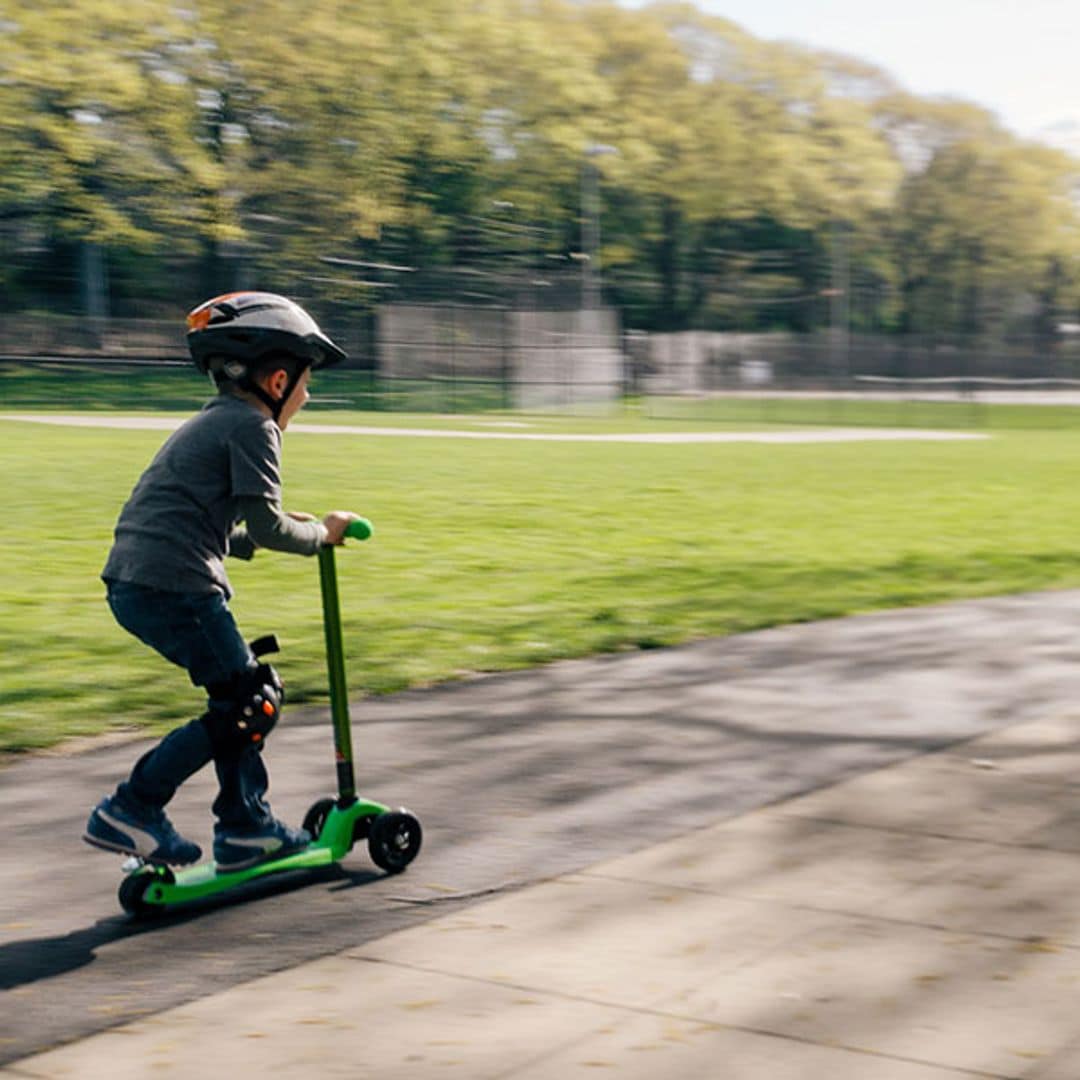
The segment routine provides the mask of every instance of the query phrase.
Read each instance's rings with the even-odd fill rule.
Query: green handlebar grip
[[[362,541],[368,539],[373,533],[373,525],[367,518],[359,517],[349,523],[345,531],[346,538]]]

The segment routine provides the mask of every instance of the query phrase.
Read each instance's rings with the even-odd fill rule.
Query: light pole
[[[585,147],[585,160],[583,164],[581,197],[582,209],[581,225],[582,255],[582,309],[592,310],[600,307],[600,218],[599,171],[593,160],[601,156],[618,153],[618,149],[612,145],[591,143]]]

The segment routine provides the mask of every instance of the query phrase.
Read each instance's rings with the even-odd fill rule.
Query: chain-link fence
[[[386,305],[351,321],[336,313],[323,324],[350,356],[343,366],[319,374],[312,405],[354,409],[459,413],[505,409],[529,411],[605,411],[618,405],[624,396],[624,365],[618,316],[613,310],[530,310],[431,303]],[[191,379],[183,333],[174,323],[155,320],[92,320],[26,315],[7,322],[0,331],[0,392],[7,407],[56,406],[80,402],[100,407],[185,407],[205,396],[205,385]]]
[[[973,341],[890,336],[711,333],[698,330],[668,335],[621,331],[614,310],[545,310],[438,303],[385,304],[373,311],[332,310],[324,325],[351,355],[346,366],[320,374],[312,406],[344,409],[458,413],[498,410],[606,413],[631,400],[652,418],[725,422],[861,422],[867,402],[889,403],[889,423],[985,423],[981,407],[988,403],[1075,405],[1080,399],[1080,338],[1069,335],[1041,348],[1028,341],[983,346]],[[158,319],[81,319],[27,315],[12,316],[0,326],[0,403],[5,407],[190,407],[205,398],[206,387],[191,375],[181,324]],[[815,399],[831,401],[830,408],[813,411],[796,403]],[[965,406],[928,411],[930,405]]]

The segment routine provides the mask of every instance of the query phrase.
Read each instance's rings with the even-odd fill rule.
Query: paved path
[[[951,1080],[974,1076],[1074,1080],[1080,1073],[1080,839],[1077,822],[1080,711],[1016,727],[881,770],[586,869],[141,1020],[0,1071],[5,1077],[122,1080],[151,1077],[203,1079],[210,1061],[214,1075],[369,1078],[381,1080],[550,1080],[609,1075],[631,1080],[665,1077],[745,1080]]]
[[[788,431],[620,433],[595,434],[581,433],[542,433],[518,431],[486,431],[297,423],[290,424],[289,432],[322,435],[357,435],[361,436],[574,442],[675,444],[680,443],[788,443],[890,441],[949,441],[983,439],[989,437],[983,433],[907,428],[887,429],[850,427]],[[130,429],[175,430],[187,417],[163,416],[118,417],[107,414],[0,414],[0,421],[33,423],[60,426]]]
[[[213,906],[153,925],[132,924],[115,909],[116,862],[77,841],[88,807],[142,749],[138,743],[23,761],[0,772],[0,811],[12,825],[0,854],[0,1076],[193,1076],[207,1069],[288,1076],[557,1077],[611,1066],[619,1076],[933,1078],[958,1075],[1080,1077],[1070,1044],[1080,1038],[1080,922],[1074,914],[1080,873],[1076,827],[1080,593],[1064,592],[966,603],[789,627],[667,650],[569,663],[361,704],[356,725],[365,791],[385,802],[407,801],[427,826],[425,851],[405,876],[380,878],[359,851],[327,879],[284,882],[252,902]],[[296,817],[331,776],[324,715],[291,713],[272,742],[275,807]],[[210,778],[201,775],[179,797],[174,816],[184,830],[203,835]]]

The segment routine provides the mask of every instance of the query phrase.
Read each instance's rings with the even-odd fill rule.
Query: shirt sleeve
[[[258,497],[270,502],[280,504],[282,496],[281,472],[280,468],[281,434],[271,419],[258,417],[257,421],[237,426],[229,440],[229,460],[231,493],[235,498]]]
[[[282,512],[279,503],[255,496],[244,496],[239,501],[247,535],[256,546],[295,554],[312,555],[318,551],[327,538],[327,530],[320,521],[296,521]]]
[[[228,555],[246,561],[252,559],[256,546],[242,524],[232,528],[228,538]]]

